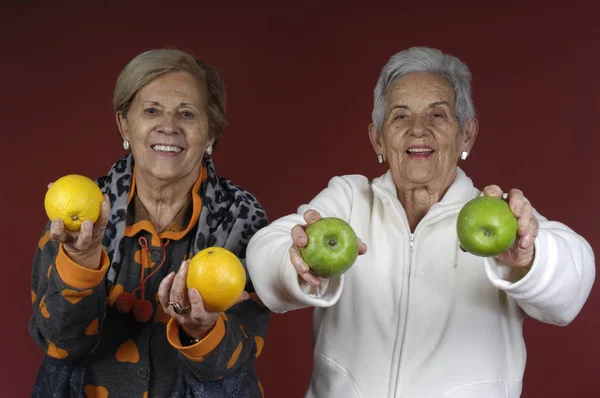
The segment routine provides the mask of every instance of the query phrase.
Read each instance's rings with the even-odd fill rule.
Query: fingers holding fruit
[[[64,244],[64,249],[71,259],[80,265],[90,268],[98,268],[101,255],[101,244],[109,217],[110,207],[108,198],[93,181],[86,177],[78,175],[67,175],[48,185],[44,203],[46,212],[52,223],[50,229],[50,239]]]
[[[534,241],[538,234],[539,228],[539,223],[537,219],[533,214],[533,209],[530,203],[524,200],[524,197],[522,191],[515,189],[511,189],[508,194],[508,199],[509,205],[518,222],[517,238],[518,244],[521,249],[528,249],[533,245]]]
[[[249,295],[244,290],[246,283],[246,275],[245,268],[235,254],[224,248],[218,247],[209,247],[194,255],[191,260],[182,263],[177,273],[172,273],[163,279],[159,288],[159,300],[165,312],[175,319],[189,336],[199,339],[205,336],[212,328],[220,313],[239,303],[248,299]]]
[[[183,329],[187,335],[195,339],[201,339],[211,330],[219,314],[218,312],[210,312],[206,310],[204,303],[197,289],[193,288],[188,290],[187,285],[187,277],[189,265],[187,261],[183,261],[177,273],[172,272],[163,279],[159,287],[158,297],[161,305],[166,314],[172,317]]]
[[[367,247],[356,235],[351,226],[341,219],[333,217],[321,218],[320,214],[312,209],[303,214],[307,225],[296,225],[292,230],[293,244],[290,249],[290,259],[300,277],[313,287],[319,286],[323,279],[339,276],[348,270],[354,263],[359,255],[366,253]]]
[[[308,241],[308,238],[306,234],[306,228],[310,225],[322,219],[318,211],[313,210],[309,210],[304,213],[303,217],[306,223],[305,225],[298,224],[293,227],[291,234],[293,243],[289,251],[291,263],[300,277],[311,286],[316,287],[320,285],[320,279],[311,273],[308,265],[303,259],[300,250],[305,247]]]
[[[101,212],[101,205],[104,200],[103,194],[95,182],[85,176],[77,175],[67,175],[50,184],[45,196],[44,204],[47,215],[52,220],[61,219],[66,230],[74,232],[79,231],[83,222],[88,219],[94,224],[99,217]]]
[[[312,286],[315,287],[319,286],[321,282],[320,278],[314,275],[310,272],[310,268],[303,259],[301,254],[300,249],[297,245],[293,244],[289,249],[290,259],[291,262],[299,276],[307,283]],[[307,240],[305,237],[305,243]]]
[[[486,257],[494,257],[511,266],[518,267],[527,267],[533,263],[534,253],[534,241],[538,234],[539,224],[532,212],[532,206],[525,201],[522,191],[513,188],[506,195],[498,185],[490,185],[483,189],[483,195],[468,202],[460,211],[457,222],[457,231],[461,247],[473,254]]]

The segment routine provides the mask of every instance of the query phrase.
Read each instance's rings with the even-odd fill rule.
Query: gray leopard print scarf
[[[211,157],[205,156],[202,162],[207,171],[207,177],[202,183],[198,193],[202,200],[202,208],[195,233],[192,255],[205,248],[213,246],[225,247],[234,253],[245,264],[246,247],[251,236],[259,229],[268,224],[265,212],[253,195],[232,183],[228,179],[217,177]],[[121,258],[120,243],[124,235],[128,202],[128,197],[131,185],[134,160],[130,153],[114,164],[107,175],[100,178],[96,181],[103,193],[108,195],[111,207],[109,220],[102,244],[106,250],[111,262],[107,277],[108,289],[114,284],[120,269]]]

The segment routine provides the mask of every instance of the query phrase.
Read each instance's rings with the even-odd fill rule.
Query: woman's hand
[[[292,228],[291,234],[293,243],[289,250],[290,255],[290,259],[298,275],[311,286],[316,287],[320,285],[322,278],[320,278],[311,273],[309,266],[304,261],[301,255],[300,249],[306,246],[308,239],[305,231],[308,226],[320,220],[321,218],[320,214],[314,210],[307,210],[303,216],[307,224],[303,225],[298,224]],[[359,255],[365,254],[367,250],[367,246],[359,238]]]
[[[511,248],[495,257],[509,266],[518,267],[530,267],[533,263],[535,256],[535,249],[534,242],[538,234],[539,228],[539,222],[532,213],[532,207],[529,203],[524,201],[523,192],[517,189],[512,189],[508,192],[507,201],[512,212],[517,219],[518,223],[517,237]],[[499,186],[491,185],[484,188],[483,193],[486,196],[503,198],[503,192]]]
[[[177,273],[172,272],[161,281],[158,292],[158,297],[164,312],[174,318],[183,329],[188,336],[199,340],[205,337],[213,327],[220,313],[207,311],[204,306],[202,297],[197,289],[187,289],[187,274],[189,261],[183,261]],[[245,301],[250,297],[245,290],[235,304]],[[177,303],[183,311],[178,314],[175,310],[173,303]]]
[[[93,223],[89,220],[85,220],[81,225],[80,231],[69,231],[64,228],[64,222],[59,219],[53,220],[49,231],[51,240],[62,243],[66,253],[72,261],[79,265],[89,269],[97,270],[100,266],[102,247],[102,241],[109,218],[110,210],[110,203],[107,195],[103,195],[104,199],[101,205],[100,215],[97,221]],[[48,188],[53,185],[49,183]]]

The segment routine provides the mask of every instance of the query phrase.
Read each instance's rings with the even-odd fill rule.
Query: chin
[[[426,184],[431,181],[436,179],[440,175],[436,171],[430,170],[424,170],[405,170],[403,174],[405,176],[406,180],[412,183],[417,184]]]
[[[169,181],[175,180],[184,176],[181,169],[178,170],[174,168],[157,167],[153,167],[148,170],[145,170],[146,174],[157,180],[168,182]]]

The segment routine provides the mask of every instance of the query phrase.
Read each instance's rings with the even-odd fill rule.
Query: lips
[[[172,153],[177,153],[182,152],[183,148],[173,145],[155,144],[150,147],[155,151],[159,152]]]
[[[426,146],[412,146],[407,149],[406,152],[411,159],[425,159],[432,155],[435,152],[433,148]]]

